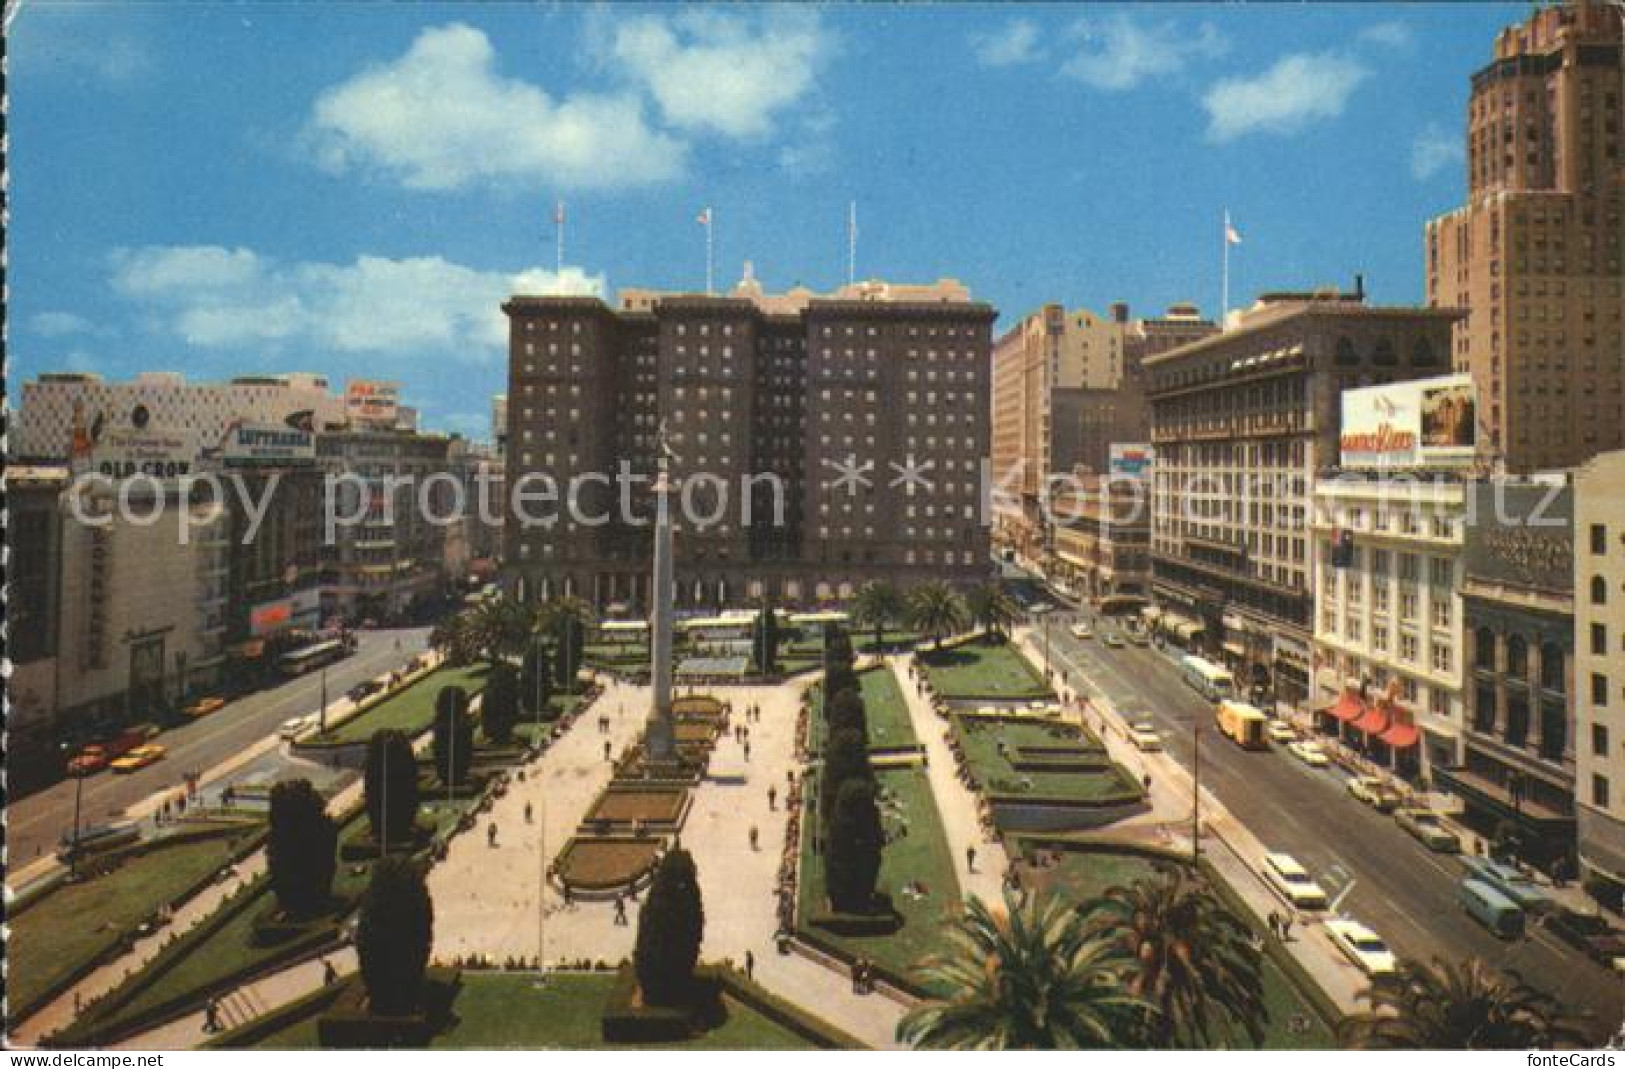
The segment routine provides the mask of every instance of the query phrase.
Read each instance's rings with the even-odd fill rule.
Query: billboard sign
[[[264,464],[306,464],[315,462],[315,436],[308,430],[299,429],[283,424],[235,423],[227,431],[220,448],[219,458],[228,464],[241,465]]]
[[[110,479],[119,480],[141,475],[164,480],[173,480],[192,473],[198,457],[198,447],[195,432],[188,430],[170,430],[143,427],[127,429],[106,429],[101,432],[89,454],[88,469]]]
[[[1136,444],[1114,443],[1109,446],[1108,473],[1113,476],[1134,477],[1144,477],[1149,475],[1154,459],[1154,448],[1148,444]]]
[[[251,608],[249,623],[251,636],[259,638],[292,628],[315,629],[320,620],[320,590],[313,587],[281,598],[259,604]]]
[[[373,426],[394,427],[398,417],[400,383],[393,381],[365,380],[351,380],[346,387],[346,411],[350,422]]]
[[[1470,375],[1458,374],[1344,391],[1339,461],[1344,469],[1417,469],[1458,468],[1470,466],[1476,455],[1476,399]]]

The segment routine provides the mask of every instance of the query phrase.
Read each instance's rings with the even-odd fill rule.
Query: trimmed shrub
[[[840,785],[829,824],[825,845],[826,888],[834,911],[861,915],[875,910],[875,884],[880,869],[884,842],[882,825],[873,782],[865,778],[852,778]]]
[[[826,743],[823,755],[823,765],[819,793],[819,809],[821,818],[827,828],[841,785],[852,779],[870,780],[873,774],[869,762],[866,740],[850,728],[832,732]]]
[[[472,721],[467,712],[469,703],[467,692],[462,687],[448,686],[439,691],[436,701],[436,713],[433,728],[433,757],[437,776],[442,783],[460,785],[466,781],[468,770],[472,762],[474,745]]]
[[[552,660],[549,648],[539,642],[533,642],[526,651],[522,661],[519,685],[520,707],[526,715],[534,717],[540,707],[543,711],[543,717],[547,718],[553,689],[552,674]]]
[[[409,1017],[421,1011],[423,982],[432,943],[433,906],[422,874],[416,865],[403,858],[385,857],[374,864],[370,883],[362,899],[355,941],[362,977],[367,989],[372,1015]]]
[[[666,854],[655,871],[646,902],[640,913],[634,953],[634,966],[645,1004],[657,1006],[684,1005],[692,996],[693,976],[703,935],[704,913],[693,857],[679,847]]]
[[[487,739],[498,745],[506,745],[511,741],[518,714],[519,683],[517,675],[510,665],[503,663],[494,668],[488,677],[481,704],[481,725]]]
[[[369,742],[364,777],[365,804],[373,839],[404,844],[412,839],[417,821],[419,802],[417,761],[409,740],[399,730],[379,730]]]
[[[858,690],[854,687],[831,692],[825,704],[825,720],[831,732],[849,730],[867,740],[866,708]]]
[[[309,917],[319,912],[328,904],[336,868],[337,826],[326,812],[324,799],[306,778],[276,784],[270,792],[269,835],[267,845],[267,865],[272,889],[281,908],[293,917]]]

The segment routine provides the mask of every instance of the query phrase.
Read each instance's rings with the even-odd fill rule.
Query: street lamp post
[[[319,733],[325,733],[327,728],[326,719],[326,714],[328,702],[328,675],[327,666],[323,665],[321,671],[321,682],[320,705],[318,714],[319,726]]]
[[[69,757],[69,767],[75,778],[75,795],[72,836],[70,843],[70,880],[76,880],[78,873],[83,784],[85,776],[83,768],[73,769],[71,763],[73,758]],[[62,750],[66,753],[70,750],[64,743]]]
[[[1193,864],[1200,859],[1200,773],[1201,769],[1200,748],[1200,720],[1193,722],[1192,732],[1193,750],[1193,803],[1192,826],[1192,854]]]

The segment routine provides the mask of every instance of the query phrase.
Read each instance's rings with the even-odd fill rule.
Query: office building
[[[1583,870],[1625,887],[1625,451],[1615,451],[1594,457],[1574,474],[1574,691],[1576,808],[1579,858]]]

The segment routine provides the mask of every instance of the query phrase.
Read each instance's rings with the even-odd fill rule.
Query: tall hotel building
[[[505,565],[532,597],[571,592],[600,605],[647,605],[650,487],[663,427],[674,476],[687,501],[674,521],[679,606],[720,606],[767,594],[798,603],[844,597],[866,580],[884,578],[903,585],[930,577],[966,585],[986,578],[991,564],[980,491],[989,435],[987,397],[993,309],[950,280],[922,287],[863,282],[824,297],[803,289],[768,296],[748,273],[727,297],[624,291],[616,309],[592,298],[516,296],[502,306],[510,319],[507,463],[510,495],[523,494],[546,475],[558,489],[558,507],[530,507],[534,523],[509,510]],[[623,516],[617,476],[624,468],[629,480],[632,517]]]
[[[1510,472],[1577,466],[1596,453],[1625,446],[1625,291],[1625,224],[1625,148],[1620,9],[1602,3],[1582,2],[1537,9],[1524,24],[1505,28],[1496,39],[1493,61],[1473,76],[1467,118],[1467,203],[1427,223],[1425,237],[1427,301],[1432,306],[1469,309],[1456,330],[1452,348],[1454,369],[1472,373],[1489,442]]]
[[[1310,697],[1312,618],[1310,519],[1312,485],[1317,472],[1338,462],[1341,394],[1347,388],[1432,375],[1445,371],[1454,311],[1367,306],[1360,287],[1354,294],[1267,294],[1230,329],[1145,361],[1154,449],[1151,544],[1153,588],[1163,634],[1229,662],[1244,685],[1287,702]]]

